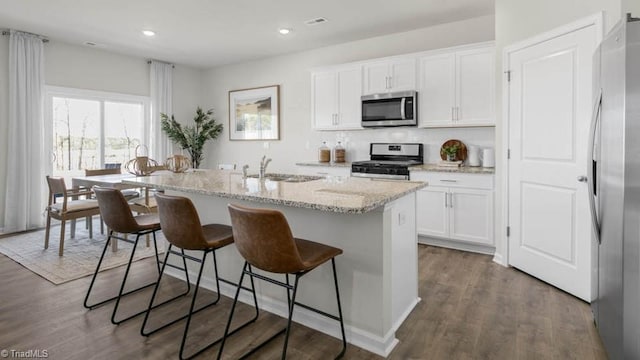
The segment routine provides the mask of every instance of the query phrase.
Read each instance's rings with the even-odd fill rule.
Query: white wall
[[[51,85],[103,91],[145,96],[150,96],[149,85],[149,66],[144,58],[121,55],[98,49],[52,41],[45,44],[45,84]],[[7,140],[6,136],[8,120],[8,49],[8,36],[0,36],[0,144],[1,148],[0,159],[0,228],[3,227],[4,216],[6,175],[9,170],[6,166],[6,150]],[[191,117],[200,97],[201,79],[201,70],[183,66],[177,64],[174,70],[173,99],[174,114],[180,118]]]
[[[269,167],[271,171],[292,171],[296,162],[317,160],[316,150],[323,140],[327,140],[333,147],[338,137],[348,139],[347,160],[368,160],[368,143],[375,141],[411,141],[422,142],[427,145],[427,156],[435,161],[438,155],[437,150],[444,141],[451,138],[457,138],[467,143],[493,147],[493,129],[432,129],[398,128],[394,130],[369,130],[337,132],[320,132],[311,130],[310,107],[310,68],[387,56],[485,41],[494,39],[494,16],[485,16],[474,19],[373,38],[256,61],[213,68],[204,73],[203,104],[215,108],[215,117],[224,124],[225,129],[220,138],[206,146],[204,167],[212,168],[221,163],[250,164],[250,170],[257,171],[260,157],[264,154],[274,159]],[[263,141],[228,141],[228,91],[238,89],[272,85],[280,85],[281,140],[269,142],[270,149],[263,149]]]
[[[636,18],[640,18],[640,1],[636,0],[622,0],[622,12],[623,14],[630,13]]]
[[[502,189],[505,177],[502,155],[505,149],[502,139],[503,124],[502,113],[503,109],[502,96],[503,75],[502,60],[504,47],[579,19],[604,11],[604,27],[606,32],[621,19],[622,7],[622,1],[626,1],[640,3],[638,0],[538,0],[534,1],[526,0],[495,0],[496,67],[497,118],[496,129],[496,191],[496,247],[498,251],[503,248],[506,239],[502,237],[506,224],[502,222],[503,200]]]

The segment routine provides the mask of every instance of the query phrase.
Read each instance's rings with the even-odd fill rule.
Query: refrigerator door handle
[[[600,225],[596,208],[595,198],[596,194],[595,192],[597,169],[598,166],[596,157],[594,153],[598,126],[598,122],[600,121],[602,104],[602,89],[600,89],[598,97],[593,110],[590,128],[590,133],[588,151],[589,172],[587,177],[589,200],[589,205],[591,213],[592,223],[598,244],[601,244]]]

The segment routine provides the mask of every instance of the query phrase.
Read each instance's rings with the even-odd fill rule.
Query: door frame
[[[534,36],[519,42],[504,47],[502,57],[502,114],[503,124],[501,132],[501,137],[503,149],[501,156],[504,171],[501,177],[502,182],[501,189],[503,195],[501,203],[502,210],[499,216],[502,221],[502,228],[496,231],[496,236],[500,237],[501,241],[496,250],[493,261],[507,267],[509,266],[509,237],[507,234],[507,228],[510,224],[509,219],[509,202],[510,198],[509,189],[510,173],[508,153],[511,144],[509,135],[510,131],[510,102],[508,74],[511,66],[509,61],[512,53],[554,39],[590,26],[595,26],[596,32],[596,43],[600,44],[604,36],[603,22],[604,12],[599,12],[592,15],[572,22],[562,26]]]

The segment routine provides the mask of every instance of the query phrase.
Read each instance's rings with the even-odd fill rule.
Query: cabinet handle
[[[391,89],[392,87],[392,78],[390,75],[388,78],[388,82],[389,86],[388,84],[388,89]]]
[[[459,121],[459,107],[456,107],[456,121]]]
[[[438,181],[442,182],[455,183],[458,181],[456,180],[446,179],[442,179]]]
[[[449,193],[450,198],[449,201],[450,208],[451,208],[455,207],[453,205],[453,194],[451,193]]]
[[[340,121],[339,114],[335,114],[336,121],[336,125],[339,125]]]
[[[448,208],[448,193],[445,193],[444,202],[444,207],[447,208]]]
[[[451,108],[451,120],[454,121],[455,121],[454,111],[455,111],[454,109],[456,108],[452,107]]]

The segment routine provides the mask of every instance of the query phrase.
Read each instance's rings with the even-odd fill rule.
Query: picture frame
[[[265,86],[245,89],[233,90],[229,91],[229,140],[279,140],[279,85]]]

